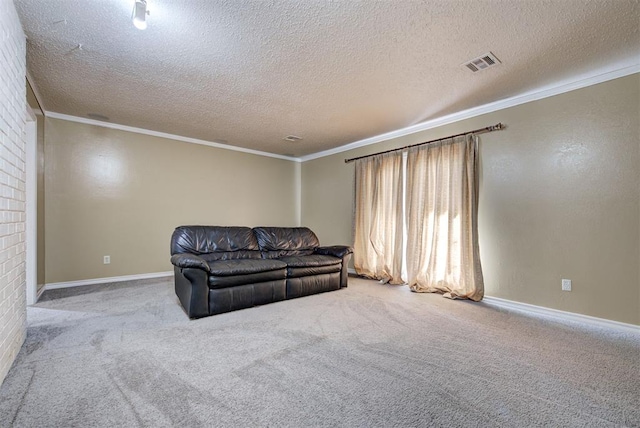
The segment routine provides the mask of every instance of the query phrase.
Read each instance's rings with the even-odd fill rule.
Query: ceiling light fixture
[[[146,16],[150,13],[147,10],[147,4],[146,0],[136,0],[134,6],[132,14],[132,20],[135,27],[141,30],[143,30],[147,28]]]

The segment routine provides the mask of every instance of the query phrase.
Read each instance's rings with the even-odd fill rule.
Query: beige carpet
[[[142,281],[46,292],[43,301],[29,309],[28,339],[0,390],[0,427],[59,427],[350,426],[528,427],[533,426],[574,427],[640,426],[640,335],[588,328],[498,310],[482,303],[448,300],[436,295],[410,293],[406,287],[390,286],[352,278],[347,289],[210,317],[190,322],[178,305],[170,280]]]

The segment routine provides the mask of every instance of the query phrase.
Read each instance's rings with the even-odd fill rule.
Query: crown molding
[[[408,135],[436,128],[463,120],[561,94],[634,74],[640,73],[640,63],[633,64],[623,63],[605,70],[602,69],[588,75],[584,75],[512,97],[504,99],[430,120],[396,130],[346,144],[342,146],[300,157],[292,157],[183,136],[85,118],[44,110],[45,116],[58,119],[148,135],[217,148],[302,163],[308,161],[340,153]],[[42,105],[37,89],[32,85],[37,101]],[[32,82],[32,78],[27,74],[27,79]]]
[[[261,156],[275,158],[295,162],[301,162],[299,158],[291,157],[240,147],[224,144],[193,138],[172,134],[134,127],[75,116],[49,111],[45,111],[46,117],[102,127],[124,131],[163,138],[227,150],[236,151]]]
[[[522,94],[444,116],[393,131],[357,141],[332,149],[300,157],[299,159],[304,162],[328,156],[404,136],[424,131],[496,111],[561,94],[627,76],[640,72],[640,63],[631,64],[623,63],[605,70],[601,69],[594,73],[563,81],[550,86],[544,87]]]
[[[39,115],[44,115],[45,108],[40,94],[37,87],[34,82],[34,80],[30,73],[28,69],[27,68],[25,75],[27,81],[33,92],[39,107],[38,109],[34,108],[34,110],[39,110],[39,113],[35,113]]]

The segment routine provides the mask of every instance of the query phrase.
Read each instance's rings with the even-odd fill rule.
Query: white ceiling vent
[[[490,67],[495,66],[500,64],[500,62],[495,55],[490,52],[485,54],[466,63],[461,65],[465,67],[474,72],[480,71]]]
[[[285,141],[293,142],[297,142],[302,140],[304,138],[297,136],[293,135],[289,135],[284,138]]]

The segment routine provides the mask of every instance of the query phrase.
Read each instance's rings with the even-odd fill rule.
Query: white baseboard
[[[46,284],[44,285],[41,286],[43,287],[39,287],[36,298],[36,302],[39,299],[46,289]]]
[[[528,304],[495,297],[489,296],[485,296],[482,301],[488,305],[525,313],[539,315],[551,318],[565,322],[575,322],[601,328],[609,328],[640,333],[640,325],[629,324],[601,318]],[[65,282],[49,283],[38,293],[38,298],[46,290],[108,283],[157,278],[168,277],[173,276],[174,271],[152,273],[91,279]],[[348,273],[356,275],[355,269],[349,268]]]
[[[533,314],[565,322],[572,322],[593,327],[621,330],[628,332],[640,333],[640,325],[629,324],[606,319],[548,308],[509,300],[490,296],[485,296],[482,301],[488,305],[529,314]]]
[[[82,286],[118,282],[158,278],[173,276],[175,272],[171,271],[161,272],[143,274],[139,274],[122,276],[90,279],[65,282],[49,283],[45,284],[44,290],[57,289]]]
[[[484,296],[482,302],[488,305],[532,315],[532,314],[554,319],[565,323],[572,322],[593,327],[614,329],[629,332],[640,333],[640,325],[629,324],[611,320],[575,313],[543,307],[509,300],[490,296]],[[348,273],[357,275],[355,269],[348,268]]]

